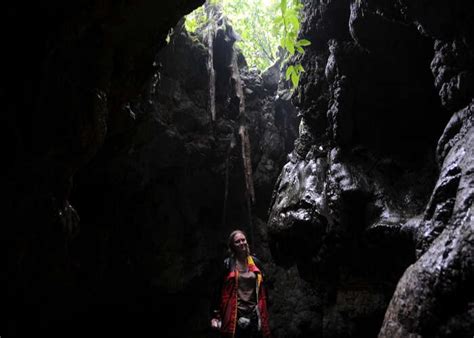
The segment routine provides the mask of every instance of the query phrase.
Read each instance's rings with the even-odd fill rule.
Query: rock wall
[[[302,117],[298,139],[290,160],[283,169],[275,192],[268,224],[273,257],[282,265],[297,264],[299,274],[313,285],[321,302],[321,315],[313,319],[313,332],[325,337],[468,336],[473,333],[472,298],[473,265],[472,166],[473,32],[468,23],[472,16],[472,5],[466,1],[454,4],[399,1],[389,2],[333,0],[335,1],[306,1],[302,36],[313,42],[301,60],[306,72],[294,101],[301,111]]]
[[[102,1],[96,2],[80,1],[37,3],[9,3],[3,7],[1,15],[1,36],[5,46],[2,56],[2,84],[0,94],[3,103],[2,120],[2,153],[4,161],[2,179],[5,225],[2,229],[2,242],[8,250],[6,271],[8,294],[6,304],[8,314],[5,334],[9,336],[29,336],[41,334],[68,336],[89,334],[95,320],[105,330],[114,331],[97,316],[75,318],[77,311],[88,314],[88,310],[81,301],[75,284],[89,276],[76,274],[70,259],[71,239],[78,233],[80,216],[70,202],[74,174],[88,163],[102,146],[107,137],[128,128],[133,121],[125,104],[141,92],[153,71],[152,63],[157,50],[163,46],[169,29],[185,14],[201,4],[203,0],[180,0],[176,1],[144,1],[130,2]],[[83,323],[91,323],[87,330]]]

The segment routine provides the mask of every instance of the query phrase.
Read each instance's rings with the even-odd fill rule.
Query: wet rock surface
[[[317,324],[309,329],[326,337],[461,336],[472,334],[472,292],[465,288],[472,280],[472,183],[472,133],[472,30],[466,26],[467,21],[441,18],[442,3],[431,4],[426,12],[417,3],[357,1],[336,1],[306,2],[303,35],[313,41],[302,59],[306,72],[298,92],[293,98],[302,116],[298,139],[289,161],[282,170],[273,199],[268,225],[272,254],[279,264],[288,266],[297,263],[299,274],[317,290],[321,306]],[[443,34],[436,30],[442,22],[452,28]],[[461,10],[455,5],[445,5],[455,12]],[[472,7],[465,2],[459,6]]]

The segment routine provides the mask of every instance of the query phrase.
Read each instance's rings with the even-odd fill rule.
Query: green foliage
[[[185,23],[185,28],[188,32],[192,32],[193,33],[200,27],[204,26],[207,22],[207,18],[206,14],[204,10],[204,6],[201,6],[194,11],[188,15],[186,16]]]
[[[300,0],[278,0],[278,7],[279,15],[274,20],[274,32],[280,36],[280,46],[288,52],[288,55],[285,60],[284,65],[287,65],[286,73],[286,80],[291,80],[293,90],[298,86],[301,75],[304,71],[304,69],[300,62],[293,65],[288,65],[289,59],[297,53],[304,54],[304,47],[311,45],[310,41],[306,39],[302,39],[298,40],[298,35],[300,28],[300,13],[303,6],[300,2]]]
[[[272,31],[274,12],[272,4],[276,0],[222,0],[221,3],[223,8],[223,12],[228,16],[234,29],[240,35],[241,40],[236,43],[244,55],[250,67],[256,67],[257,69],[264,70],[275,62],[277,58],[278,37]]]
[[[286,80],[291,80],[294,89],[299,85],[300,74],[305,71],[304,70],[303,66],[299,63],[295,65],[291,65],[287,66],[286,73]]]
[[[303,6],[299,0],[207,0],[212,3],[220,5],[224,14],[228,17],[234,29],[241,38],[236,44],[242,51],[250,67],[254,67],[260,70],[264,70],[275,62],[279,56],[276,54],[279,46],[285,51],[283,67],[287,66],[286,73],[287,80],[291,80],[293,88],[297,87],[301,74],[304,70],[301,64],[287,65],[291,57],[297,53],[304,53],[304,48],[312,43],[305,39],[297,40],[300,27],[300,13]],[[201,7],[186,17],[185,26],[188,31],[194,32],[200,27],[206,24],[207,18],[203,7]]]

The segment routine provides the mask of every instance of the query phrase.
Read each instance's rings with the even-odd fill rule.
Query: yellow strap
[[[252,257],[249,255],[247,258],[247,263],[248,265],[252,265],[256,266]],[[259,287],[261,283],[262,279],[261,273],[258,273],[257,276],[257,287]]]

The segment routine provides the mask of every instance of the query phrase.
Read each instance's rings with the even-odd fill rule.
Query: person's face
[[[237,253],[246,253],[247,245],[247,241],[245,235],[241,234],[243,233],[238,233],[234,236],[233,240],[233,244],[235,249]]]

